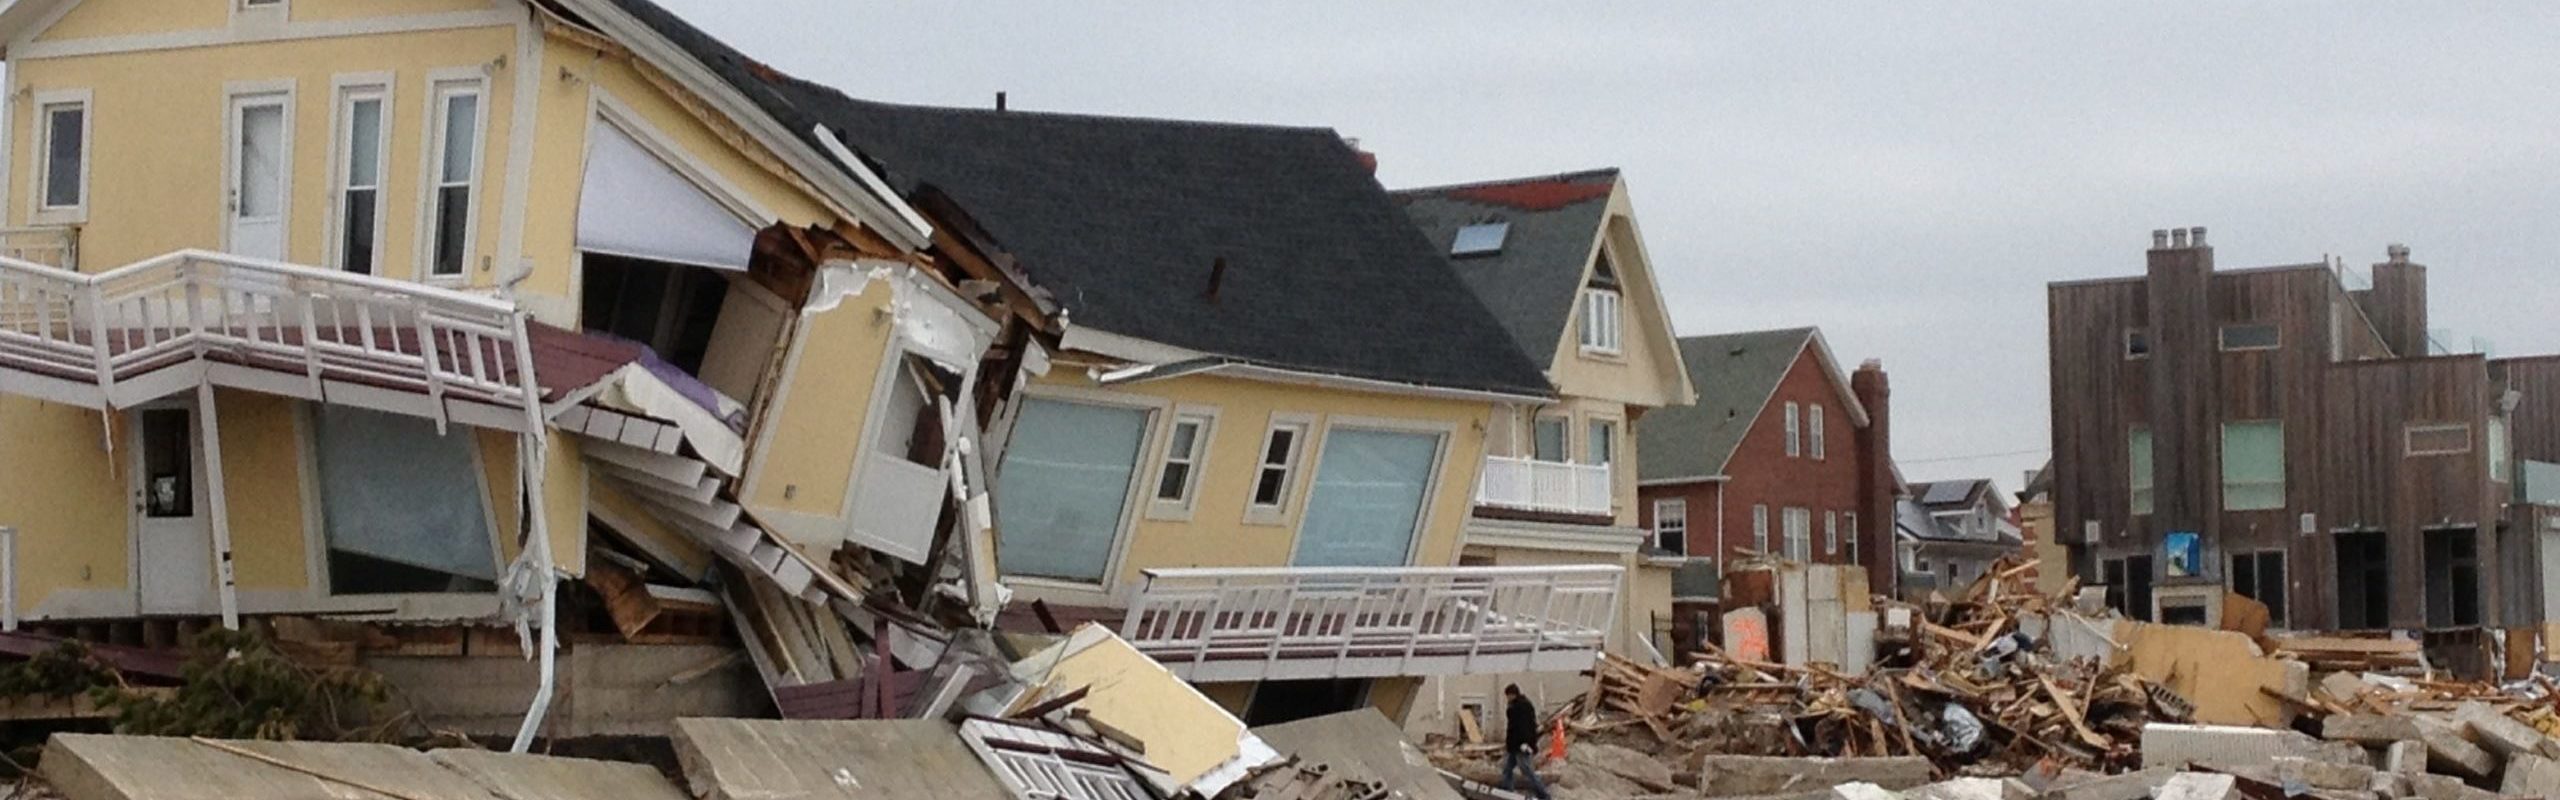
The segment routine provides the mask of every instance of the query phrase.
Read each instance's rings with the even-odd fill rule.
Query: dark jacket
[[[1538,736],[1538,722],[1536,708],[1524,695],[1509,701],[1506,710],[1506,734],[1505,751],[1518,751],[1525,747],[1534,750]]]

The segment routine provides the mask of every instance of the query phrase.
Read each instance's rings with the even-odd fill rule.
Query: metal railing
[[[526,326],[513,303],[415,283],[198,250],[185,250],[92,275],[0,256],[0,369],[95,389],[94,406],[120,408],[193,383],[143,379],[172,367],[216,363],[251,368],[308,381],[307,396],[318,397],[324,380],[425,396],[439,406],[449,397],[514,409],[534,387],[531,370],[518,368]]]
[[[13,632],[18,630],[20,622],[18,607],[17,554],[17,531],[14,527],[0,526],[0,631]]]
[[[1479,505],[1583,515],[1610,515],[1613,511],[1613,485],[1610,466],[1544,461],[1528,458],[1488,456],[1480,477],[1476,500]]]
[[[1141,650],[1185,678],[1197,681],[1452,674],[1585,668],[1604,645],[1613,624],[1622,572],[1616,565],[1538,567],[1165,569],[1146,571],[1119,633]]]

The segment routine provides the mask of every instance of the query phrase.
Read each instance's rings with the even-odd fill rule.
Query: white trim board
[[[494,9],[338,20],[290,22],[279,24],[235,25],[230,27],[47,41],[21,41],[10,46],[9,60],[32,60],[359,36],[514,26],[523,16],[507,9]]]

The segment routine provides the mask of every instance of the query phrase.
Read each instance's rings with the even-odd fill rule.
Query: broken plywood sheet
[[[673,744],[693,795],[704,800],[766,800],[774,797],[801,800],[932,800],[945,797],[992,798],[1012,796],[949,724],[936,720],[798,721],[731,719],[687,719],[677,721]]]
[[[1077,628],[1065,641],[1016,662],[1014,676],[1026,685],[1048,686],[1060,694],[1082,688],[1088,693],[1077,705],[1094,719],[1147,743],[1146,762],[1166,772],[1174,783],[1212,796],[1256,767],[1278,760],[1280,755],[1215,702],[1104,627],[1089,622]]]
[[[2288,728],[2295,712],[2276,696],[2301,697],[2309,691],[2309,671],[2303,663],[2265,657],[2250,637],[2236,632],[2187,626],[2118,622],[2115,627],[2116,640],[2126,646],[2120,660],[2129,661],[2136,674],[2168,686],[2194,703],[2198,723]]]
[[[1251,731],[1275,748],[1298,758],[1302,763],[1323,765],[1332,773],[1382,785],[1412,800],[1458,800],[1461,796],[1443,779],[1425,755],[1403,736],[1399,728],[1376,710],[1367,708],[1256,728]]]
[[[50,740],[39,771],[68,800],[225,800],[248,797],[282,800],[337,800],[378,797],[383,793],[420,800],[684,800],[682,790],[646,766],[613,762],[453,750],[428,753],[382,744],[294,742],[205,742],[183,738],[62,734]]]

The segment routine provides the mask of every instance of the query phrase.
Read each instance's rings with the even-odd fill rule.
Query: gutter
[[[1447,399],[1505,403],[1519,402],[1540,403],[1553,402],[1555,398],[1487,390],[1455,388],[1332,374],[1265,365],[1224,356],[1211,356],[1162,364],[1136,366],[1100,373],[1094,377],[1098,383],[1105,386],[1140,383],[1197,375],[1217,374],[1267,382]]]

